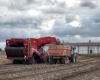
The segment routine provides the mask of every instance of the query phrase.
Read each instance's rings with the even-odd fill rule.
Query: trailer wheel
[[[60,61],[58,61],[62,64],[68,64],[69,62],[69,61],[68,57],[64,57],[60,58]]]
[[[49,60],[48,58],[49,64],[53,64],[54,62],[53,61],[53,57],[49,56]]]
[[[60,59],[60,64],[65,64],[65,58],[63,57],[61,58]]]
[[[65,57],[65,64],[68,64],[69,62],[69,58],[67,57]]]

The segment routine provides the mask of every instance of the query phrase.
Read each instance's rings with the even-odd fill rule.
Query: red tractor
[[[5,49],[8,60],[9,59],[13,60],[13,63],[20,63],[18,62],[31,64],[34,63],[43,63],[50,62],[50,57],[49,59],[50,55],[46,54],[49,52],[47,51],[46,53],[43,49],[43,47],[47,44],[55,44],[55,45],[60,43],[60,40],[54,37],[42,37],[40,38],[15,38],[7,39],[6,41],[6,45]],[[72,55],[71,51],[70,54],[69,52],[70,56]]]

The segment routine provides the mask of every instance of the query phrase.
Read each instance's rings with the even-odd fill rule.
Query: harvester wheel
[[[33,56],[32,57],[30,61],[30,64],[34,64],[35,62],[35,60]]]
[[[34,64],[35,62],[34,56],[33,55],[30,61],[31,64]]]
[[[13,60],[13,64],[19,64],[19,61],[17,60]]]
[[[32,64],[36,63],[33,55],[32,58],[26,61],[26,64]]]

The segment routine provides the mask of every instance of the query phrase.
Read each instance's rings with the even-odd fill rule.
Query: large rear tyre
[[[17,64],[22,63],[18,60],[15,60],[14,58],[13,63],[13,64]]]
[[[36,62],[34,58],[34,56],[32,56],[31,60],[31,64],[37,63]]]
[[[26,64],[35,64],[36,62],[34,58],[34,56],[32,56],[32,58],[28,60],[26,60]]]

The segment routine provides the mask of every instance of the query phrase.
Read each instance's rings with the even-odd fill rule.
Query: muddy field
[[[78,59],[78,63],[76,64],[51,64],[53,65],[47,64],[35,64],[31,65],[19,64],[12,64],[12,62],[8,60],[7,60],[5,55],[0,55],[0,80],[100,80],[100,61],[99,57],[92,57],[88,58],[90,57],[79,56]]]

